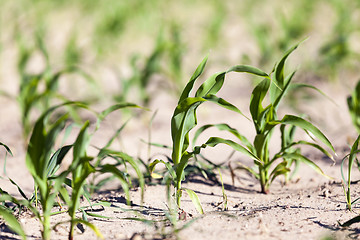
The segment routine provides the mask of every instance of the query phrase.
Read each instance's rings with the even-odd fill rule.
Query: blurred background
[[[294,1],[244,0],[240,1],[204,0],[163,1],[159,0],[146,1],[138,0],[125,1],[113,0],[92,1],[88,0],[21,0],[11,1],[1,0],[0,5],[0,80],[2,92],[14,93],[18,92],[18,87],[7,82],[21,82],[21,74],[36,74],[44,72],[66,71],[72,79],[69,90],[64,87],[70,99],[76,88],[76,94],[87,93],[98,94],[100,90],[107,94],[100,94],[116,100],[133,100],[146,105],[152,99],[148,89],[152,86],[174,93],[176,97],[202,58],[209,53],[211,68],[218,72],[237,64],[250,64],[270,72],[275,62],[289,47],[307,38],[293,60],[297,66],[301,63],[304,81],[340,81],[358,73],[360,54],[360,0],[302,0]],[[85,87],[78,77],[71,76],[80,71],[86,82],[93,82]]]

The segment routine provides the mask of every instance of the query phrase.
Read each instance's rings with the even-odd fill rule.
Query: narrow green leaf
[[[316,87],[312,85],[308,84],[300,83],[293,83],[290,88],[292,90],[300,88],[308,88],[316,91],[330,101],[337,106],[339,106],[334,100],[334,99],[330,97],[325,93]]]
[[[291,82],[292,79],[295,74],[295,72],[292,72],[287,78],[285,86],[281,89],[277,89],[279,88],[273,86],[271,87],[270,88],[270,99],[276,112],[277,109],[281,101],[287,93],[290,86]]]
[[[240,134],[238,130],[229,126],[228,124],[223,123],[221,124],[208,124],[201,127],[195,132],[192,143],[195,145],[196,142],[198,138],[203,132],[209,128],[215,127],[216,128],[221,131],[226,131],[232,134],[240,140],[248,149],[252,149],[253,147],[251,143],[246,137],[241,134]]]
[[[223,85],[225,77],[225,72],[223,72],[215,74],[206,80],[198,89],[195,95],[197,97],[202,97],[211,94],[215,94],[220,90]]]
[[[254,124],[258,125],[260,120],[259,117],[261,112],[263,111],[262,102],[267,93],[270,86],[270,80],[268,79],[264,79],[255,87],[252,93],[250,101],[250,110]]]
[[[184,100],[190,96],[191,91],[193,88],[194,84],[196,80],[202,73],[203,72],[208,59],[208,56],[206,56],[199,65],[190,79],[188,83],[184,89],[179,99],[178,104],[179,104]]]
[[[87,221],[85,221],[81,219],[73,219],[72,221],[77,224],[79,223],[82,224],[86,225],[88,227],[93,230],[93,231],[96,235],[98,238],[105,239],[101,233],[96,226],[91,223]]]
[[[9,226],[11,230],[12,230],[17,233],[17,234],[21,236],[22,239],[26,239],[26,235],[23,229],[18,221],[12,213],[11,213],[7,210],[0,206],[0,215],[5,221]]]
[[[256,155],[244,147],[237,143],[231,140],[221,138],[217,137],[212,137],[208,139],[208,140],[205,144],[205,146],[215,147],[216,145],[221,144],[225,144],[231,147],[235,150],[240,152],[246,155],[252,159],[257,162],[261,162],[260,161]]]
[[[132,157],[127,154],[123,152],[115,151],[108,149],[102,149],[102,153],[103,152],[105,151],[107,155],[111,156],[115,156],[120,158],[127,162],[132,166],[136,173],[139,181],[139,183],[141,190],[141,201],[143,201],[143,199],[145,183],[144,177],[138,165]],[[109,168],[112,169],[112,168],[113,167]]]
[[[13,156],[13,155],[9,147],[1,142],[0,141],[0,146],[3,146],[10,155]]]
[[[326,177],[330,179],[332,179],[333,178],[329,176],[324,173],[321,168],[312,161],[306,157],[301,154],[297,153],[286,153],[282,155],[282,157],[287,158],[291,158],[304,163],[312,168],[317,172]]]
[[[189,196],[198,212],[201,214],[204,214],[204,212],[200,201],[196,193],[192,190],[186,188],[182,189],[185,190]]]
[[[67,145],[57,150],[50,159],[46,172],[48,173],[48,176],[52,176],[60,166],[61,162],[72,147],[72,145]]]
[[[189,141],[188,136],[189,131],[195,127],[197,123],[196,118],[196,108],[202,103],[207,101],[203,98],[196,97],[198,98],[187,98],[180,102],[176,108],[172,117],[171,122],[171,131],[172,135],[173,147],[172,158],[175,164],[179,163],[181,158],[182,152],[184,152],[188,146]]]
[[[86,121],[83,126],[78,135],[73,146],[73,159],[70,169],[75,169],[79,166],[79,162],[82,157],[86,156],[86,151],[91,138],[89,132],[88,134],[89,121]]]
[[[237,65],[232,67],[225,73],[233,72],[237,72],[242,73],[240,72],[248,73],[262,77],[269,78],[269,75],[260,69],[257,68],[252,66],[246,65]]]
[[[210,94],[208,95],[203,97],[205,98],[203,99],[207,99],[206,100],[217,104],[226,109],[236,112],[240,114],[246,118],[249,119],[249,118],[244,115],[237,107],[225,100],[216,96],[217,95]]]
[[[122,172],[113,165],[107,164],[106,164],[102,166],[101,167],[98,171],[99,171],[102,173],[110,173],[117,177],[126,195],[126,200],[128,205],[132,204],[131,203],[130,200],[129,183],[127,182],[123,172]]]
[[[304,119],[303,118],[292,115],[285,115],[281,121],[280,119],[280,123],[283,124],[287,124],[294,125],[303,129],[313,134],[316,138],[322,142],[328,147],[335,153],[335,150],[331,143],[323,133],[317,128],[309,122]]]
[[[100,125],[100,123],[104,120],[106,116],[115,111],[120,109],[127,108],[143,108],[135,104],[131,103],[124,102],[126,103],[121,103],[113,105],[101,112],[98,116],[96,125],[96,129],[98,129]]]
[[[92,217],[100,218],[105,219],[113,219],[113,217],[110,217],[97,214],[93,213],[90,211],[84,211],[86,214]]]
[[[281,175],[283,175],[287,173],[288,172],[290,172],[290,170],[291,169],[287,168],[287,162],[284,161],[284,162],[279,163],[272,171],[270,174],[271,179],[270,182],[272,182],[276,179],[275,178]]]
[[[235,163],[239,166],[235,168],[238,169],[240,169],[245,170],[249,172],[251,174],[257,179],[259,179],[259,174],[253,169],[245,165],[238,161]]]
[[[335,161],[333,156],[325,149],[319,145],[315,143],[304,141],[300,141],[296,142],[294,142],[288,146],[291,147],[299,144],[306,145],[313,147],[317,149],[323,153],[332,160],[335,165]]]
[[[279,87],[283,88],[284,84],[286,84],[284,81],[284,70],[285,62],[289,55],[298,47],[300,43],[297,44],[289,49],[282,58],[279,62],[275,67],[275,78],[273,79]]]
[[[27,200],[28,200],[27,196],[25,194],[18,184],[15,182],[10,178],[9,177],[10,182],[17,187],[18,191],[23,198]]]

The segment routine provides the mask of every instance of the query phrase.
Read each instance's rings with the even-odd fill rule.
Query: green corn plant
[[[347,101],[347,103],[352,122],[354,126],[360,135],[360,82],[359,80],[351,96],[348,96]]]
[[[0,188],[0,217],[4,220],[9,227],[23,239],[26,239],[26,235],[21,225],[13,214],[13,210],[8,207],[5,201],[1,199],[2,196],[10,196],[7,192]],[[12,153],[9,147],[1,142],[0,141],[0,146],[2,146],[5,148],[6,154],[8,154],[12,155]]]
[[[44,113],[50,106],[56,102],[61,102],[66,101],[66,97],[60,94],[58,90],[59,79],[66,74],[72,74],[74,73],[82,77],[95,89],[96,82],[80,68],[73,65],[69,65],[70,63],[65,68],[58,71],[54,71],[50,63],[49,55],[41,35],[37,33],[36,38],[36,45],[32,47],[27,46],[24,42],[25,40],[19,35],[17,39],[19,51],[19,57],[17,66],[20,77],[19,95],[16,98],[19,104],[21,112],[21,119],[24,138],[27,139],[33,127],[32,114],[36,109]],[[45,68],[39,73],[28,73],[26,69],[31,57],[37,50],[39,51],[45,60]],[[73,120],[80,122],[80,118],[75,110],[71,109],[71,105],[68,105],[69,112]],[[66,51],[75,51],[74,49]],[[74,48],[74,46],[70,46],[70,47]]]
[[[83,126],[75,142],[72,147],[73,151],[72,163],[66,173],[66,175],[71,175],[70,183],[68,184],[71,188],[71,197],[68,193],[65,188],[60,189],[60,193],[62,198],[68,206],[68,213],[70,217],[70,224],[69,239],[73,239],[75,226],[80,223],[90,227],[101,238],[101,234],[96,227],[83,218],[84,219],[77,218],[76,215],[80,207],[80,197],[85,196],[90,202],[90,197],[86,187],[86,181],[91,174],[99,173],[104,174],[109,173],[119,180],[125,193],[128,204],[130,204],[129,186],[131,182],[127,174],[119,170],[117,164],[99,164],[99,159],[111,158],[119,160],[121,159],[122,163],[129,163],[135,170],[139,180],[139,184],[141,188],[141,199],[143,199],[144,180],[141,172],[136,162],[129,156],[125,153],[112,150],[108,148],[113,140],[113,137],[105,147],[101,149],[96,157],[87,156],[87,150],[89,146],[91,138],[94,133],[89,133],[89,122],[87,121]],[[117,104],[110,107],[98,114],[95,131],[99,128],[100,124],[107,115],[116,110],[131,107],[140,107],[138,105],[127,103]],[[68,146],[64,146],[60,151],[64,150],[66,155]],[[98,159],[95,164],[91,164],[94,159]]]
[[[336,21],[332,28],[332,33],[326,39],[323,43],[319,50],[319,57],[320,61],[318,67],[323,70],[321,73],[329,75],[334,76],[340,68],[347,65],[354,60],[358,62],[358,56],[352,51],[350,41],[351,36],[358,30],[356,25],[353,24],[352,14],[354,9],[358,7],[351,1],[345,1],[333,0],[329,1],[329,5],[334,9],[336,16]]]
[[[50,239],[51,226],[50,225],[50,218],[53,214],[52,210],[57,201],[56,195],[61,197],[68,207],[68,213],[71,219],[70,224],[69,239],[73,239],[74,232],[74,228],[78,223],[83,224],[91,228],[98,236],[102,238],[100,231],[92,224],[85,219],[80,219],[75,216],[79,208],[81,196],[85,196],[90,202],[85,186],[87,177],[95,172],[110,173],[120,180],[129,202],[129,177],[118,169],[116,165],[106,164],[94,167],[91,162],[94,158],[87,155],[87,150],[92,136],[89,132],[89,121],[85,122],[77,137],[76,141],[71,145],[66,145],[55,151],[53,150],[55,142],[59,133],[63,130],[68,119],[68,114],[62,114],[53,124],[48,124],[50,114],[59,108],[70,104],[87,109],[86,105],[80,103],[68,102],[51,108],[43,114],[36,123],[30,139],[26,161],[27,166],[34,179],[35,185],[35,191],[32,197],[23,201],[19,201],[13,198],[8,199],[29,208],[39,220],[43,226],[42,233],[42,239]],[[137,165],[131,158],[127,159],[125,154],[123,153],[103,148],[98,157],[101,158],[117,156],[118,158],[122,157],[124,162],[128,162],[135,168],[143,194],[144,183],[142,175]],[[139,107],[134,104],[125,103],[113,105],[96,116],[97,120],[95,130],[99,128],[100,124],[107,115],[116,110],[129,107]],[[70,150],[73,149],[73,158],[69,168],[58,174],[57,172],[63,160]],[[71,187],[71,194],[70,196],[65,186]],[[37,206],[39,202],[41,206],[41,213]]]
[[[131,66],[132,70],[132,76],[127,79],[122,79],[122,90],[121,95],[114,96],[115,100],[120,102],[128,100],[128,96],[131,92],[132,95],[136,90],[138,92],[140,100],[145,106],[149,104],[150,99],[151,95],[148,91],[147,87],[151,84],[152,80],[156,74],[160,73],[160,63],[162,58],[163,58],[165,47],[164,37],[161,31],[156,42],[154,48],[151,53],[147,58],[143,58],[138,55],[133,55],[130,61]],[[139,60],[144,60],[143,66],[139,66]]]
[[[32,134],[29,141],[26,158],[26,165],[34,180],[34,195],[29,199],[29,203],[35,203],[35,207],[30,208],[39,220],[43,228],[42,231],[42,239],[50,239],[51,228],[50,223],[50,218],[52,214],[52,209],[56,201],[56,197],[62,188],[68,174],[69,173],[65,171],[55,177],[55,174],[67,152],[70,150],[71,146],[64,147],[57,151],[54,151],[55,142],[59,134],[64,128],[69,116],[66,113],[58,117],[58,118],[55,122],[50,124],[48,123],[50,114],[52,113],[60,107],[71,104],[74,104],[80,107],[87,107],[79,103],[70,102],[64,104],[58,105],[51,108],[42,114],[35,124]],[[41,214],[37,207],[39,202],[42,208]]]
[[[182,192],[185,190],[192,200],[195,206],[200,213],[203,213],[202,207],[198,198],[194,191],[186,188],[182,188],[181,183],[183,182],[185,169],[189,162],[189,159],[194,156],[194,153],[199,152],[199,147],[193,151],[188,151],[189,145],[189,133],[197,124],[196,110],[203,102],[213,102],[225,108],[236,112],[241,113],[236,107],[223,99],[214,95],[220,90],[224,82],[225,72],[222,72],[215,74],[206,80],[196,91],[193,97],[190,96],[196,81],[203,72],[208,58],[207,56],[200,64],[185,87],[179,99],[178,104],[174,111],[171,121],[171,133],[173,145],[172,148],[171,162],[165,162],[161,160],[156,160],[149,165],[152,172],[155,166],[155,165],[161,162],[166,166],[169,171],[172,180],[174,184],[175,196],[177,206],[180,207]]]
[[[359,164],[356,154],[360,151],[359,148],[360,134],[353,144],[351,148],[350,153],[343,158],[341,165],[341,172],[343,183],[343,188],[346,199],[347,207],[347,209],[351,211],[352,210],[352,206],[359,202],[360,198],[360,197],[356,199],[353,201],[351,199],[351,174],[352,168],[355,162]],[[346,160],[347,158],[348,160],[347,177],[346,181],[345,175],[343,171],[343,165]]]
[[[242,153],[254,160],[255,169],[241,164],[241,168],[246,170],[255,176],[260,182],[262,193],[268,193],[270,185],[278,176],[286,174],[290,171],[289,167],[290,161],[297,161],[305,163],[321,174],[325,175],[321,169],[312,161],[298,151],[290,151],[293,146],[300,145],[306,145],[319,150],[332,159],[332,156],[324,148],[317,144],[306,141],[292,141],[289,134],[282,136],[287,136],[287,140],[283,142],[282,147],[278,153],[270,157],[269,145],[271,138],[276,126],[280,126],[284,125],[293,126],[303,129],[307,133],[312,134],[311,137],[319,140],[329,148],[335,152],[331,143],[321,131],[308,121],[298,116],[292,115],[286,115],[279,120],[277,112],[281,101],[288,91],[295,72],[293,72],[284,77],[284,72],[285,62],[289,55],[296,49],[298,45],[294,45],[282,58],[275,66],[272,72],[268,74],[261,70],[256,68],[244,65],[238,65],[231,68],[227,71],[245,72],[265,78],[253,89],[250,101],[250,109],[251,117],[255,130],[256,134],[252,143],[236,129],[231,127],[226,124],[214,125],[222,130],[228,131],[234,135],[240,143],[231,140],[218,137],[211,137],[202,147],[208,146],[213,147],[219,144],[225,144]],[[268,96],[269,104],[264,107],[263,102],[266,96]],[[198,136],[204,129],[200,129],[194,136]],[[314,88],[314,87],[306,85],[301,85],[307,87]],[[284,159],[279,164],[278,159]]]

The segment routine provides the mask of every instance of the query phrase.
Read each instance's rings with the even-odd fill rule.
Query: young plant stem
[[[182,191],[181,188],[181,179],[178,179],[176,184],[175,191],[176,191],[175,193],[177,206],[180,208],[181,200]]]
[[[43,219],[43,227],[42,238],[45,240],[50,240],[51,233],[50,222],[50,216],[48,214],[44,214]]]
[[[267,194],[269,193],[267,177],[267,173],[266,169],[262,166],[259,166],[260,179],[261,189],[261,193]]]

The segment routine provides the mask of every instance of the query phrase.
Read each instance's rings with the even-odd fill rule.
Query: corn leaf
[[[199,65],[190,79],[188,83],[185,87],[179,99],[178,104],[179,104],[184,100],[190,96],[191,91],[193,88],[194,84],[196,80],[202,73],[203,72],[208,59],[208,56],[206,56]]]
[[[201,214],[204,214],[204,212],[200,201],[196,193],[192,190],[186,188],[182,189],[185,190],[189,196],[198,212]]]
[[[268,79],[264,79],[255,87],[252,93],[250,103],[250,112],[257,131],[259,131],[260,117],[261,112],[263,112],[262,102],[267,93],[270,86],[270,80]]]
[[[216,145],[221,144],[225,144],[231,147],[235,150],[240,152],[246,155],[255,161],[259,162],[260,161],[256,155],[249,150],[237,143],[231,140],[217,137],[210,137],[205,144],[205,146],[215,147]]]
[[[106,109],[99,114],[97,120],[96,125],[96,129],[98,129],[100,125],[100,123],[104,120],[106,116],[115,111],[120,109],[127,108],[141,108],[141,107],[137,105],[132,103],[129,103],[125,102],[127,103],[122,103],[116,104]]]
[[[321,168],[312,161],[306,157],[301,154],[295,152],[293,153],[286,153],[281,156],[284,158],[289,158],[296,159],[296,160],[304,163],[312,168],[317,172],[326,177],[330,179],[332,179],[333,178],[329,176],[324,173]]]
[[[26,235],[23,229],[18,221],[13,214],[9,211],[0,206],[0,216],[3,218],[10,228],[12,230],[17,233],[17,234],[21,236],[22,239],[26,239]]]
[[[96,226],[89,222],[81,219],[73,219],[72,221],[76,224],[81,223],[79,224],[83,224],[93,230],[97,237],[101,239],[105,239],[101,233]]]
[[[102,173],[110,173],[116,177],[119,180],[122,187],[126,196],[126,200],[128,205],[130,205],[131,204],[130,199],[129,184],[126,179],[123,172],[122,172],[113,165],[108,164],[104,164],[106,165],[101,166],[101,168],[97,170]]]
[[[3,146],[10,155],[13,156],[13,155],[9,147],[1,142],[0,141],[0,146]]]
[[[237,65],[232,67],[225,73],[234,72],[245,73],[249,73],[254,75],[262,77],[269,78],[269,75],[260,69],[257,68],[252,66],[246,65]]]
[[[298,47],[300,43],[297,44],[289,49],[278,63],[276,64],[275,69],[275,76],[272,80],[276,82],[274,83],[282,89],[286,83],[285,81],[284,83],[284,68],[286,60],[291,53]]]
[[[144,189],[145,185],[145,181],[142,173],[138,165],[132,157],[127,154],[123,152],[115,151],[108,149],[102,149],[99,155],[104,156],[106,156],[105,155],[118,157],[129,163],[132,166],[136,173],[139,181],[139,183],[141,190],[141,201],[143,201]],[[118,178],[119,176],[119,175],[117,171],[113,171],[113,168],[111,167],[107,167],[108,170],[111,170],[111,173],[117,172],[115,174]],[[116,168],[115,166],[112,167]]]
[[[335,152],[335,150],[331,143],[323,133],[317,128],[312,124],[304,119],[300,117],[292,115],[285,115],[283,118],[279,123],[283,124],[287,124],[294,125],[303,129],[313,134],[316,138],[322,142],[334,152]]]
[[[204,125],[197,130],[194,135],[193,140],[193,142],[194,146],[199,136],[206,130],[210,128],[214,127],[221,131],[226,131],[232,134],[236,137],[249,149],[253,152],[253,147],[251,143],[246,137],[241,134],[240,134],[238,130],[229,126],[228,124],[223,123],[221,124],[210,124]]]
[[[286,174],[286,173],[291,171],[289,170],[291,169],[287,168],[287,162],[282,162],[280,163],[274,168],[270,174],[270,178],[271,177],[270,183],[274,181],[277,176],[278,178],[278,176]]]
[[[189,142],[188,135],[189,131],[195,127],[197,123],[196,118],[196,108],[202,103],[207,100],[199,97],[193,98],[190,97],[183,100],[176,108],[174,112],[173,116],[171,120],[171,131],[172,135],[173,147],[172,158],[175,164],[179,164],[182,154],[187,149]]]
[[[206,80],[198,89],[195,94],[195,97],[202,97],[211,94],[215,94],[220,90],[223,85],[225,77],[225,72],[223,72],[215,74]]]

